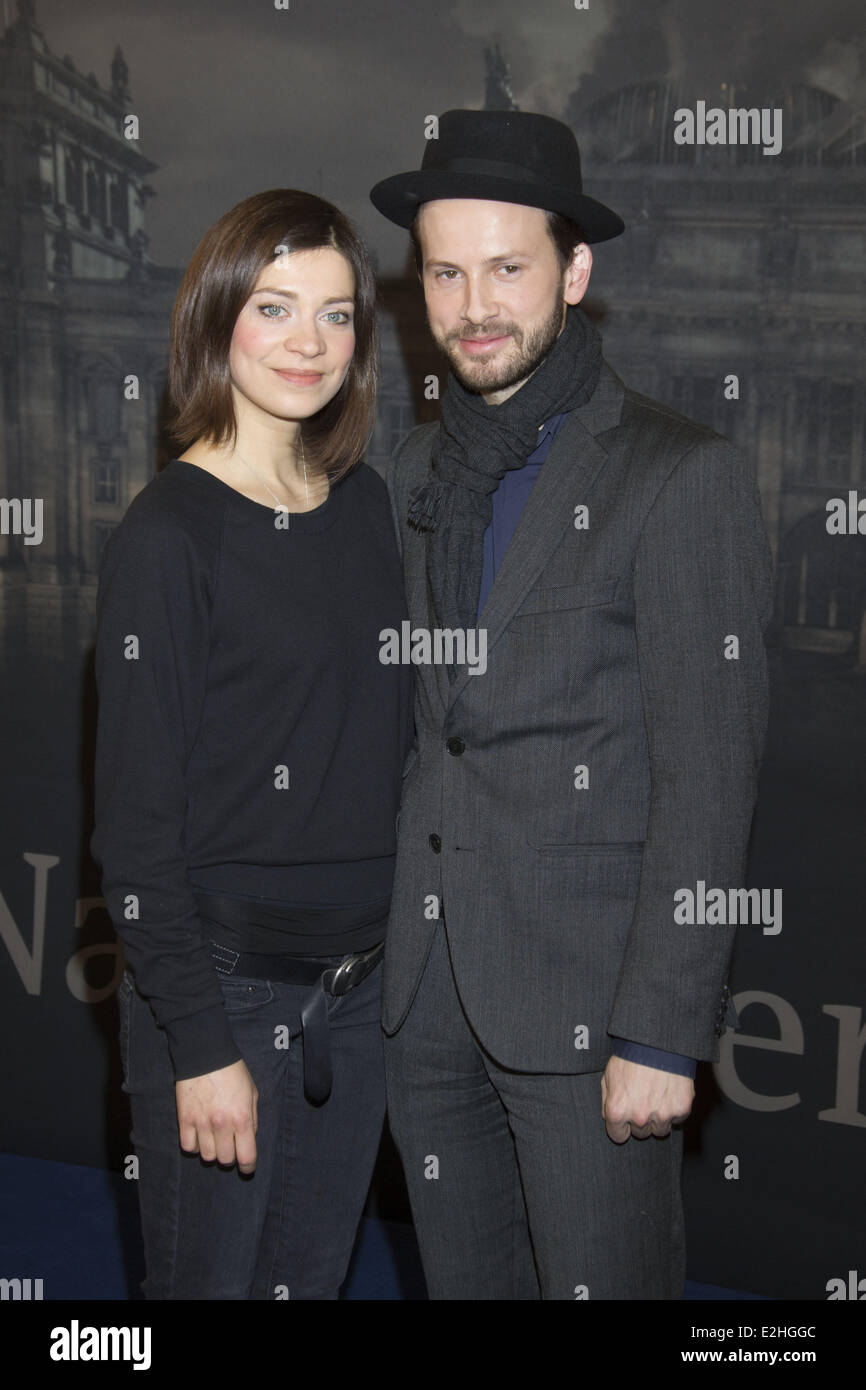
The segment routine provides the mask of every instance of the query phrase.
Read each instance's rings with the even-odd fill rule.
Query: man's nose
[[[480,326],[487,320],[497,314],[499,308],[493,289],[485,279],[467,279],[463,310],[463,317],[471,323]]]

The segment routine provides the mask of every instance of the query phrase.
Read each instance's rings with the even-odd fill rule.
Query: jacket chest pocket
[[[514,618],[599,606],[614,601],[619,581],[616,577],[596,581],[535,589],[529,593],[524,601],[514,614]]]

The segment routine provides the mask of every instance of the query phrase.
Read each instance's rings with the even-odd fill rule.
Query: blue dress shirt
[[[493,495],[493,515],[483,540],[483,560],[478,612],[479,619],[493,585],[497,571],[517,525],[524,506],[561,425],[567,416],[567,412],[553,416],[539,427],[538,443],[523,467],[506,472]],[[694,1059],[620,1038],[613,1038],[614,1055],[648,1066],[693,1078],[697,1064]]]

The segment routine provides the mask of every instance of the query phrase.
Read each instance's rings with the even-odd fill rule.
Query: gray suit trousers
[[[483,1048],[467,1020],[457,992],[444,923],[439,920],[412,1008],[396,1033],[384,1039],[389,1122],[403,1162],[429,1295],[433,1300],[681,1299],[685,1275],[685,1246],[681,1190],[682,1132],[617,1144],[608,1138],[601,1115],[601,1072],[554,1074],[520,1072],[500,1067]]]

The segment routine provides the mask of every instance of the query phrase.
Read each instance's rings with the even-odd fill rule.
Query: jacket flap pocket
[[[614,598],[618,584],[616,577],[596,581],[545,588],[536,588],[530,592],[514,616],[521,617],[526,615],[602,605],[611,602]]]

